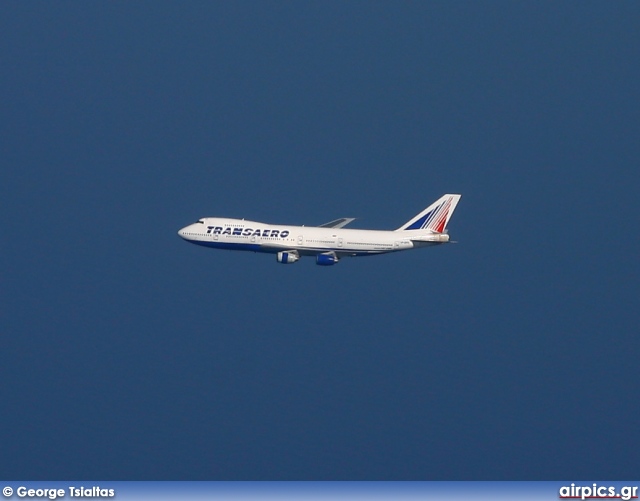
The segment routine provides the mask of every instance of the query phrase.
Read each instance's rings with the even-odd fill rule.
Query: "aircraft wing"
[[[318,227],[329,228],[337,228],[335,229],[341,228],[347,225],[357,218],[340,218],[323,224],[318,226]]]

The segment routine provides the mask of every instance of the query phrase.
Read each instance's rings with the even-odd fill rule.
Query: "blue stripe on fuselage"
[[[185,240],[188,242],[197,245],[210,248],[232,250],[237,250],[275,254],[283,250],[283,248],[279,248],[264,246],[259,244],[241,243],[232,243],[213,241]],[[309,255],[314,256],[321,253],[334,252],[338,255],[345,256],[364,256],[382,254],[395,251],[390,249],[365,251],[359,250],[351,250],[344,248],[298,248],[294,246],[286,250],[294,249],[298,250],[301,255]]]
[[[232,250],[238,250],[258,252],[274,252],[274,250],[266,249],[261,246],[262,245],[256,244],[232,243],[217,242],[205,241],[191,240],[187,241],[193,244],[211,248],[223,249]]]

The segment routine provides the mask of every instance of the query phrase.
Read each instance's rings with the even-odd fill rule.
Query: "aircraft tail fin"
[[[434,232],[441,233],[445,232],[446,227],[461,197],[461,194],[446,194],[414,217],[395,231],[418,230],[430,230]]]

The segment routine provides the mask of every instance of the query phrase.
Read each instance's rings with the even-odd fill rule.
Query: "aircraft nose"
[[[184,239],[186,235],[185,228],[186,230],[186,227],[181,229],[177,232],[180,237]]]

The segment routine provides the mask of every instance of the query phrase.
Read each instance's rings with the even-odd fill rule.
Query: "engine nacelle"
[[[328,266],[336,264],[338,261],[337,255],[336,257],[335,254],[320,254],[316,256],[316,264],[322,266]]]
[[[296,252],[286,251],[282,251],[277,253],[277,262],[284,264],[289,264],[294,263],[300,259],[300,255]]]

